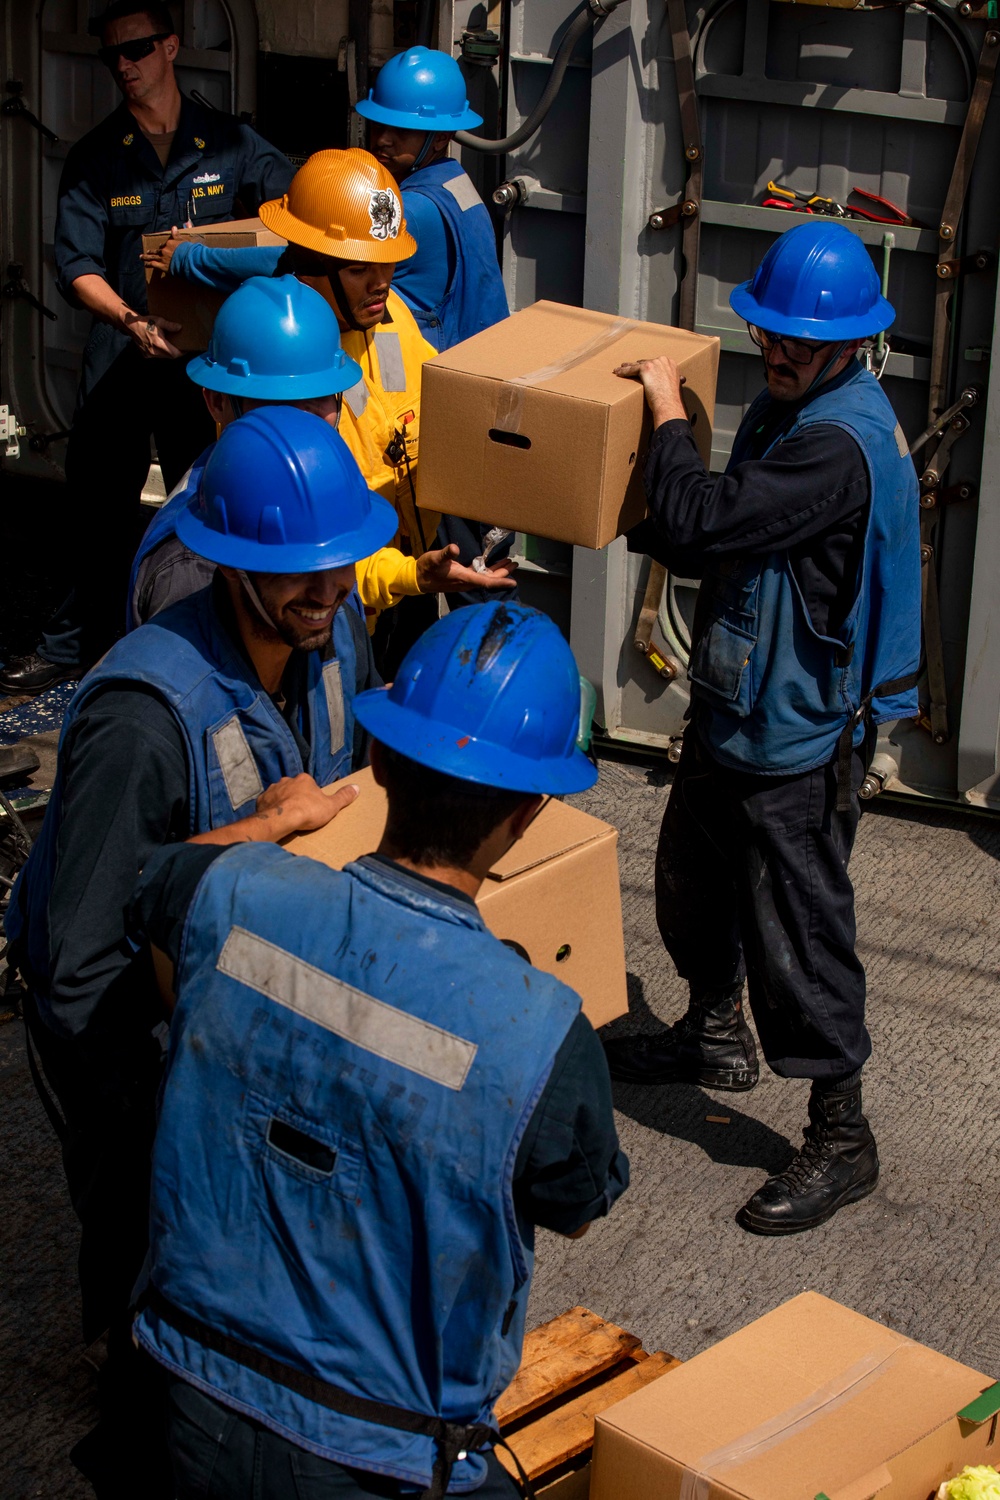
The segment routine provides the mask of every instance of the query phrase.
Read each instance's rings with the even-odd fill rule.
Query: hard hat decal
[[[401,207],[398,199],[394,193],[388,190],[376,190],[371,193],[369,204],[372,237],[380,240],[395,239],[401,227],[402,220]]]

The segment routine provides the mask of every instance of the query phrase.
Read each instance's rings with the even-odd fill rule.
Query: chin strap
[[[416,156],[412,165],[409,170],[411,173],[420,169],[424,164],[432,149],[434,134],[433,132],[428,132],[420,149]]]
[[[271,618],[268,614],[255,587],[246,571],[237,568],[236,573],[246,594],[257,613],[270,630],[274,632],[276,628]]]

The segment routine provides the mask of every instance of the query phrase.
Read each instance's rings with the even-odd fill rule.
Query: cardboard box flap
[[[551,859],[599,839],[609,837],[617,838],[617,830],[574,807],[550,798],[520,840],[489,872],[488,880],[505,881]]]
[[[864,1499],[878,1492],[878,1471],[915,1442],[943,1427],[982,1385],[983,1376],[817,1294],[804,1293],[675,1370],[669,1392],[654,1385],[604,1414],[601,1420],[650,1445],[686,1470],[690,1494],[709,1493],[709,1481],[749,1500],[797,1500],[819,1493],[861,1500],[857,1475],[874,1476]]]
[[[961,1421],[979,1425],[996,1414],[1000,1411],[1000,1381],[989,1386],[974,1400],[957,1412],[957,1416]]]

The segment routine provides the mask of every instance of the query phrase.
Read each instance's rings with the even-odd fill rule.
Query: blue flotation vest
[[[777,774],[800,773],[831,761],[842,738],[848,751],[864,739],[867,721],[882,722],[917,713],[916,677],[920,654],[921,597],[918,482],[904,436],[888,400],[871,374],[860,367],[845,383],[810,400],[768,451],[808,426],[820,423],[842,427],[858,444],[869,475],[870,501],[864,549],[853,603],[836,637],[819,635],[813,626],[786,550],[764,558],[729,559],[713,564],[701,582],[689,671],[700,737],[718,763],[740,770]],[[750,408],[737,434],[729,470],[750,458],[752,437],[770,400],[766,391]]]
[[[325,1459],[427,1487],[448,1435],[431,1436],[435,1424],[490,1428],[493,1404],[518,1368],[533,1260],[530,1228],[519,1228],[511,1189],[518,1145],[581,1003],[573,991],[527,964],[488,932],[476,907],[380,859],[365,857],[339,873],[271,845],[242,845],[219,856],[208,869],[186,916],[166,1077],[154,1154],[151,1206],[151,1291],[135,1326],[139,1342],[154,1358],[212,1396]],[[483,1433],[452,1432],[452,1493],[481,1484],[486,1464],[472,1452]],[[406,1431],[392,1415],[415,1418]]]
[[[184,738],[189,778],[189,835],[206,831],[251,815],[260,792],[279,779],[309,771],[322,786],[349,774],[352,768],[356,679],[355,633],[343,608],[334,618],[332,654],[324,661],[319,652],[309,653],[306,738],[310,745],[309,765],[304,765],[295,735],[220,622],[209,587],[165,611],[118,642],[84,678],[67,711],[60,739],[60,764],[40,835],[14,887],[7,919],[7,933],[12,942],[24,938],[30,982],[43,1019],[57,1031],[61,1029],[49,1002],[50,954],[48,902],[55,871],[63,789],[61,756],[70,728],[98,691],[112,685],[139,684],[154,691],[172,712]]]
[[[397,289],[410,308],[423,336],[438,350],[446,350],[510,315],[497,255],[495,234],[490,216],[471,180],[457,161],[446,160],[418,170],[405,179],[401,186],[405,211],[406,200],[415,194],[427,199],[439,210],[454,248],[454,271],[441,299],[429,306],[410,296],[407,276],[397,281]],[[414,274],[420,275],[420,247],[408,267]]]

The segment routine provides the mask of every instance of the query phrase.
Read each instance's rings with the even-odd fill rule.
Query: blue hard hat
[[[751,279],[732,290],[729,303],[737,314],[751,324],[780,335],[828,342],[868,337],[885,329],[895,320],[894,308],[881,294],[879,277],[863,242],[842,223],[816,217],[785,231],[767,252]]]
[[[224,429],[205,467],[197,492],[176,520],[177,537],[193,552],[213,562],[253,572],[307,573],[345,566],[368,556],[390,541],[399,526],[394,508],[368,488],[343,438],[323,419],[291,405],[256,408]]]
[[[525,793],[558,794],[584,791],[595,783],[598,771],[577,746],[581,705],[580,679],[573,654],[554,622],[541,612],[519,605],[500,602],[457,609],[438,621],[410,648],[390,687],[366,691],[355,698],[355,717],[377,740],[422,765],[463,780]]]
[[[394,125],[402,129],[446,132],[471,128],[482,124],[483,120],[469,105],[465,80],[457,62],[446,53],[421,46],[415,46],[387,60],[367,98],[356,105],[357,114],[378,123]]]
[[[199,385],[226,394],[266,401],[306,400],[336,394],[351,388],[363,379],[360,366],[343,352],[336,314],[321,295],[289,274],[277,278],[253,277],[225,300],[218,314],[207,351],[188,362],[187,375]]]

